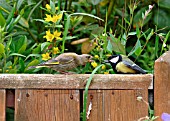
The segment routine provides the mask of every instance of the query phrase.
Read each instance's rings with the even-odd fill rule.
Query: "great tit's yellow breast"
[[[124,64],[122,63],[124,62],[120,62],[116,65],[116,69],[118,72],[125,73],[136,73],[136,71],[128,67]]]

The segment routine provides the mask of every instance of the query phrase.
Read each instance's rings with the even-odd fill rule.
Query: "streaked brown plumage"
[[[71,52],[69,53],[65,53],[61,54],[55,58],[47,61],[47,62],[42,63],[36,66],[30,67],[32,68],[36,68],[45,67],[50,68],[56,71],[61,73],[65,73],[69,70],[71,70],[77,67],[77,66],[84,65],[88,62],[90,62],[92,57],[93,56],[88,55],[90,54],[85,54],[79,55],[75,53],[71,53]]]

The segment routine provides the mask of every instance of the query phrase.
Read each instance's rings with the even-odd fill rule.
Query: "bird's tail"
[[[30,66],[29,65],[28,70],[37,68],[48,67],[44,65],[38,65],[36,66]]]

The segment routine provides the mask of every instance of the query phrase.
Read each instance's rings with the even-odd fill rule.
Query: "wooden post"
[[[155,61],[154,74],[155,78],[154,79],[154,104],[155,116],[157,116],[161,117],[161,115],[164,111],[165,112],[170,114],[170,51],[169,51],[165,53]],[[160,117],[157,121],[162,121]]]

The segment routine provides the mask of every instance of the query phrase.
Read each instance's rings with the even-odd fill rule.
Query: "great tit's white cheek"
[[[113,63],[117,63],[119,59],[119,56],[116,57],[109,60],[109,61]]]

